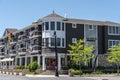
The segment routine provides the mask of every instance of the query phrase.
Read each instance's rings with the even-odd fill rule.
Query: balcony
[[[4,47],[6,45],[2,42],[0,42],[0,47]]]
[[[18,37],[18,41],[21,41],[27,38],[27,37],[24,33],[23,35],[19,35]]]
[[[0,58],[3,58],[4,56],[4,52],[0,52]]]
[[[15,50],[10,50],[10,51],[9,55],[12,56],[16,56],[16,50],[14,49]]]
[[[37,45],[33,45],[35,46],[30,46],[29,52],[32,53],[39,53],[41,50],[41,46]]]
[[[42,32],[40,31],[35,30],[35,31],[30,32],[30,34],[29,38],[31,38],[40,37],[42,34]]]
[[[18,51],[18,55],[25,55],[26,53],[26,48],[22,47],[24,48],[19,48]]]
[[[92,37],[88,37],[86,40],[88,41],[95,42],[96,38]]]

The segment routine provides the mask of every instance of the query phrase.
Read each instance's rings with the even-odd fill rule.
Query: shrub
[[[62,66],[61,69],[64,70],[68,70],[68,66]]]
[[[38,65],[36,61],[33,62],[29,64],[29,68],[30,72],[33,71],[35,71],[38,67]]]
[[[79,70],[70,69],[70,72],[74,75],[81,75],[83,73],[81,72],[83,71]]]
[[[98,70],[98,71],[93,72],[93,74],[103,74],[103,72]]]
[[[97,69],[100,70],[104,70],[106,68],[103,66],[98,66]]]
[[[14,69],[25,69],[25,66],[15,66]]]

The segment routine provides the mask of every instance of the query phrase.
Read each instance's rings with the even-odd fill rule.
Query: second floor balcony
[[[25,55],[27,51],[26,52],[26,48],[22,47],[24,48],[19,48],[17,53],[19,54],[17,55]]]
[[[16,50],[14,49],[15,50],[10,50],[9,55],[12,56],[16,56]]]

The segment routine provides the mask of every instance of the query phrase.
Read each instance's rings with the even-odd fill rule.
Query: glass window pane
[[[51,30],[55,30],[55,22],[51,22],[51,27],[50,25],[51,29]]]
[[[57,22],[57,30],[60,30],[61,24],[60,22]]]
[[[49,22],[45,22],[45,30],[49,30]]]
[[[60,45],[61,43],[61,39],[59,38],[58,37],[56,43],[57,41],[56,45],[58,46],[62,46]]]
[[[53,38],[51,38],[51,46],[55,46],[55,39]]]
[[[116,27],[116,34],[119,34],[118,27]]]
[[[62,23],[62,29],[64,32],[64,23]]]
[[[62,45],[64,48],[64,38],[62,38]]]

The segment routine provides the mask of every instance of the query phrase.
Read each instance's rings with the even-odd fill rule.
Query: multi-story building
[[[35,22],[34,22],[29,26],[21,30],[13,29],[6,29],[4,33],[2,38],[0,38],[0,67],[3,68],[12,68],[15,66],[20,65],[18,66],[24,65],[26,68],[31,61],[37,61],[38,63],[38,65],[42,66],[43,71],[44,70],[48,69],[51,70],[55,69],[55,64],[56,60],[55,55],[55,49],[54,51],[55,45],[55,37],[54,32],[56,32],[56,37],[57,35],[56,41],[58,56],[58,70],[60,70],[62,66],[64,66],[68,64],[69,63],[69,59],[68,59],[70,55],[67,50],[70,49],[68,45],[69,44],[75,43],[76,40],[80,39],[84,39],[85,43],[89,44],[90,45],[94,45],[94,57],[98,56],[98,54],[103,54],[107,52],[108,47],[110,47],[119,44],[120,40],[120,24],[118,23],[106,21],[98,21],[90,20],[76,19],[66,18],[59,15],[55,13],[53,13],[40,19]],[[11,33],[12,33],[11,39],[9,42],[9,38],[8,34]],[[97,66],[99,65],[99,61],[97,58]],[[93,65],[95,57],[94,59],[93,57],[92,64]]]

